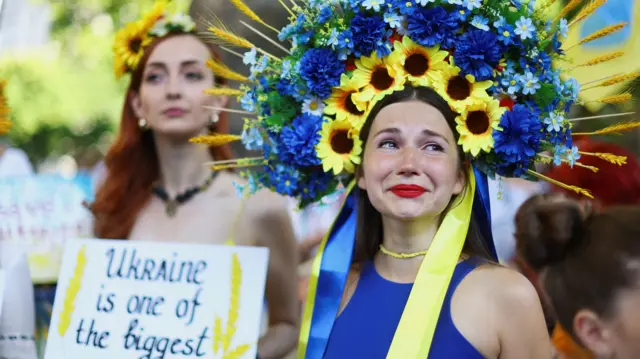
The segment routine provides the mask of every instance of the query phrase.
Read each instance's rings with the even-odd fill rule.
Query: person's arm
[[[269,359],[282,358],[293,350],[297,343],[299,325],[300,307],[297,296],[297,287],[298,283],[297,268],[299,262],[298,255],[298,249],[290,219],[283,202],[276,201],[259,215],[256,226],[260,234],[258,238],[258,245],[270,248],[270,254],[266,286],[266,297],[269,307],[269,328],[267,332],[260,340],[258,346],[258,354],[261,359]],[[279,208],[277,203],[283,203]]]
[[[500,292],[497,296],[495,312],[499,317],[496,324],[500,349],[499,359],[517,358],[522,359],[538,359],[551,358],[553,353],[539,297],[533,285],[522,275],[514,271],[504,268],[499,271],[497,280],[500,284]]]

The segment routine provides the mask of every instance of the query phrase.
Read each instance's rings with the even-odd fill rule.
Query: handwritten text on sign
[[[64,254],[45,359],[103,358],[134,359],[194,358],[255,358],[262,307],[268,257],[268,251],[263,248],[224,246],[215,246],[98,240],[79,240],[68,242]]]

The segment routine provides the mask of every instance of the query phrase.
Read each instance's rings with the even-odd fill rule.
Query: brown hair
[[[371,203],[365,191],[357,189],[357,223],[356,240],[354,256],[354,263],[361,263],[365,261],[372,260],[379,249],[383,237],[382,216]],[[443,98],[430,88],[424,87],[405,86],[404,90],[395,92],[386,96],[375,105],[369,114],[360,134],[362,140],[365,144],[373,121],[380,111],[387,106],[396,103],[417,100],[428,104],[434,107],[442,113],[452,131],[457,142],[459,136],[455,128],[456,126],[455,119],[457,115]],[[490,261],[492,257],[482,237],[474,215],[472,214],[467,235],[463,249],[464,253],[481,257]],[[464,152],[458,148],[458,166],[462,169],[466,160]],[[468,172],[464,170],[465,183],[469,181]],[[445,211],[449,209],[454,201],[453,197]],[[465,189],[460,195],[470,195]],[[363,143],[363,154],[365,147]]]
[[[542,286],[561,325],[577,340],[573,328],[573,319],[580,309],[589,309],[604,317],[612,315],[616,296],[621,290],[637,286],[640,271],[627,265],[631,259],[640,259],[640,207],[634,206],[611,207],[598,214],[589,209],[584,210],[579,203],[572,200],[551,200],[555,195],[539,195],[531,198],[523,204],[516,214],[516,236],[518,252],[533,270],[541,272]]]
[[[99,238],[116,239],[127,239],[139,213],[149,200],[153,183],[158,180],[160,174],[157,155],[152,131],[142,131],[138,125],[138,119],[135,115],[131,103],[134,94],[139,91],[142,80],[143,71],[150,55],[158,44],[171,37],[185,35],[184,33],[171,33],[166,36],[154,40],[146,49],[138,67],[132,74],[123,108],[119,132],[114,142],[109,149],[105,158],[105,162],[107,169],[107,176],[103,184],[97,192],[95,202],[90,206],[95,216],[94,234]],[[218,160],[232,159],[232,152],[228,145],[210,148],[210,153]],[[223,112],[214,128],[216,132],[228,133],[228,122]],[[203,42],[210,50],[212,57],[218,58],[216,51],[210,44]],[[216,84],[224,84],[224,79],[215,78]]]

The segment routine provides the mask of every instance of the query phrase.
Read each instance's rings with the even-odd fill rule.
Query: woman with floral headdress
[[[223,138],[228,126],[224,113],[227,98],[215,91],[225,82],[206,68],[216,56],[212,46],[195,35],[195,22],[185,14],[168,10],[163,2],[159,2],[142,20],[129,24],[117,34],[114,46],[116,75],[130,74],[130,81],[124,104],[120,130],[105,159],[107,174],[92,206],[95,217],[95,235],[99,238],[216,244],[258,245],[268,247],[270,252],[265,298],[269,304],[269,329],[258,345],[258,354],[264,358],[279,358],[294,349],[299,310],[295,290],[297,258],[295,241],[283,198],[264,191],[249,199],[238,195],[236,186],[245,186],[246,181],[231,171],[210,172],[207,162],[231,160],[231,152],[228,145],[208,147],[189,140],[214,131]]]
[[[291,23],[279,32],[279,40],[292,42],[276,54],[259,49],[215,24],[210,31],[219,42],[249,48],[247,63],[251,65],[251,85],[243,89],[249,127],[264,140],[264,156],[243,160],[242,166],[266,165],[264,171],[251,174],[260,185],[298,199],[301,207],[318,201],[334,191],[339,182],[346,186],[348,195],[329,235],[324,240],[314,263],[300,337],[298,358],[547,358],[552,355],[539,300],[533,287],[522,275],[494,263],[496,253],[491,239],[487,175],[549,180],[534,170],[535,162],[552,162],[545,151],[553,154],[558,161],[576,164],[578,149],[571,146],[571,125],[563,116],[577,99],[579,85],[575,79],[563,80],[562,71],[552,67],[552,60],[562,55],[561,37],[567,34],[569,23],[561,16],[548,26],[543,20],[544,7],[534,12],[533,1],[429,0],[311,0],[291,8],[280,2],[291,13]],[[261,26],[270,27],[254,13],[251,17]],[[237,6],[245,13],[252,14],[245,6]]]

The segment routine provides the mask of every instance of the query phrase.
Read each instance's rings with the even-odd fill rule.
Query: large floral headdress
[[[564,52],[622,29],[626,24],[610,25],[567,48],[561,42],[571,27],[594,12],[603,2],[593,2],[585,6],[570,23],[563,17],[581,2],[573,1],[552,21],[546,20],[545,11],[554,1],[546,1],[536,9],[532,0],[308,0],[292,1],[293,7],[280,2],[291,15],[291,23],[277,33],[280,43],[271,40],[282,52],[275,55],[230,32],[217,20],[209,29],[213,38],[232,54],[240,56],[249,68],[249,76],[235,72],[216,60],[208,63],[216,75],[245,83],[238,89],[223,88],[211,89],[212,94],[237,95],[247,117],[242,136],[214,136],[197,140],[214,144],[240,138],[249,150],[262,150],[264,155],[217,165],[213,168],[264,166],[263,172],[245,171],[252,191],[263,186],[300,200],[301,206],[315,202],[335,189],[338,183],[350,180],[363,152],[359,132],[374,104],[388,94],[408,86],[427,86],[438,92],[459,115],[456,119],[459,144],[474,166],[490,177],[495,175],[550,180],[535,171],[534,166],[538,162],[580,166],[579,156],[596,156],[621,165],[623,158],[582,152],[572,144],[572,120],[567,118],[570,108],[579,102],[580,85],[571,75],[571,69],[582,66],[594,66],[623,55],[618,53],[601,56],[582,64],[570,63]],[[606,86],[637,77],[637,73],[604,78],[585,87]],[[231,0],[240,10],[258,23],[274,30],[239,0]],[[632,97],[627,93],[600,99],[604,103],[620,103]],[[605,129],[597,133],[609,133],[638,126],[634,122]],[[587,190],[552,181],[556,184],[589,196]],[[254,26],[241,22],[247,29],[269,38]],[[227,47],[246,48],[242,54]]]
[[[151,43],[154,38],[162,37],[170,33],[192,33],[196,28],[195,22],[187,15],[177,10],[168,8],[166,1],[158,1],[151,10],[144,15],[142,19],[136,21],[128,24],[116,33],[113,47],[114,55],[114,72],[117,79],[125,74],[133,72],[138,66],[144,54],[145,48]]]
[[[10,112],[7,99],[5,95],[6,80],[0,80],[0,135],[5,135],[11,130],[12,124],[9,118]]]

